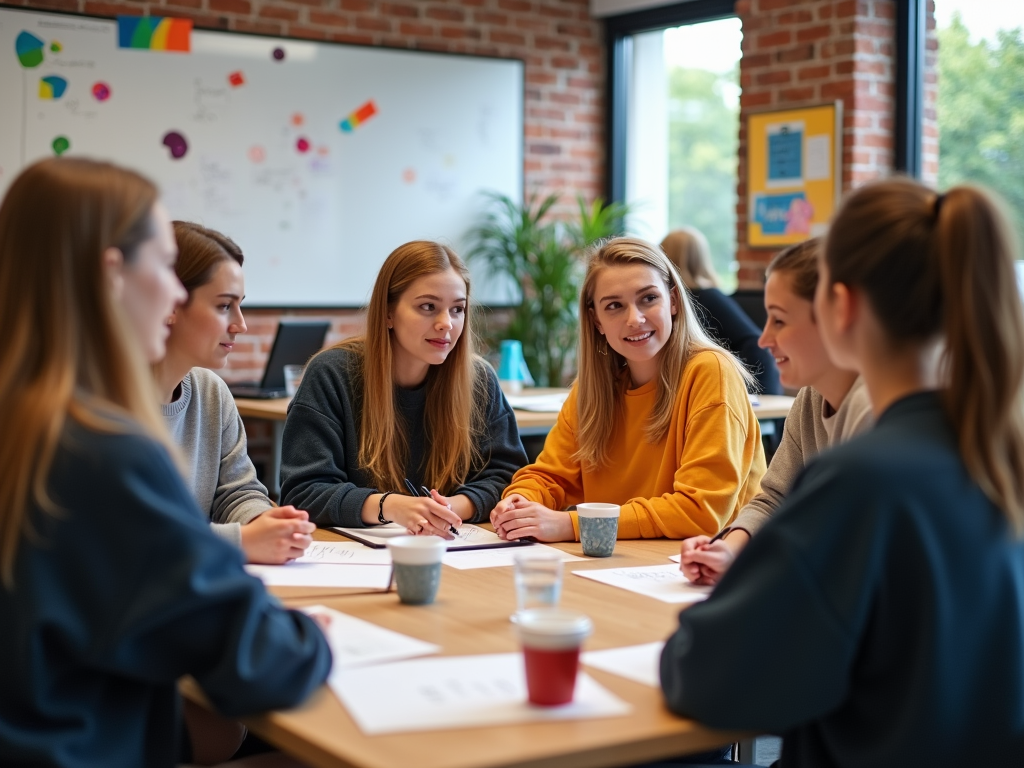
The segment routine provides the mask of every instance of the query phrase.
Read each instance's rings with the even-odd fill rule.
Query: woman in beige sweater
[[[681,569],[687,577],[698,584],[711,585],[718,581],[753,535],[764,525],[781,503],[791,485],[805,465],[822,450],[846,440],[870,427],[873,421],[868,395],[856,373],[839,369],[829,360],[820,337],[813,310],[813,298],[818,279],[818,250],[821,242],[816,238],[779,252],[768,267],[764,298],[769,318],[758,344],[773,354],[784,386],[800,389],[786,422],[781,442],[761,483],[761,491],[742,508],[729,528],[714,540],[702,535],[683,540],[681,551]]]

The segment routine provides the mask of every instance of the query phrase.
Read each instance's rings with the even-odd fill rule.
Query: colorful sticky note
[[[42,63],[44,54],[43,53],[44,41],[28,31],[21,31],[17,37],[15,43],[16,53],[20,63],[25,68],[33,68]]]
[[[39,85],[39,98],[46,100],[56,100],[62,97],[67,87],[67,80],[62,77],[53,75],[41,78]]]
[[[192,20],[145,16],[118,16],[118,44],[120,48],[128,48],[161,51],[190,52],[190,37],[193,25]]]
[[[372,117],[377,114],[377,109],[373,100],[368,101],[341,121],[340,126],[341,130],[345,132],[352,132],[360,125]]]
[[[243,73],[240,71],[236,71],[229,74],[228,77],[229,84],[233,87],[239,87],[245,84],[245,79]]]
[[[70,141],[64,136],[58,136],[53,141],[51,145],[55,155],[59,156],[66,152],[70,147]]]

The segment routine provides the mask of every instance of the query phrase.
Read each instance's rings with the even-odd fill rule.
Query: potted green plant
[[[618,203],[606,204],[600,198],[589,204],[578,195],[576,217],[559,219],[551,213],[559,198],[555,193],[540,199],[532,194],[521,204],[504,195],[488,193],[491,203],[480,225],[470,232],[469,259],[482,263],[490,274],[507,278],[518,288],[520,299],[501,337],[521,341],[527,364],[539,386],[563,386],[573,375],[578,324],[578,297],[584,269],[583,256],[596,242],[622,232],[627,206]]]

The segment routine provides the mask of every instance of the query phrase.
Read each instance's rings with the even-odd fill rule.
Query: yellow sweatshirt
[[[758,491],[766,465],[759,427],[740,375],[718,352],[705,351],[695,354],[684,368],[667,435],[654,445],[645,440],[644,429],[657,397],[655,381],[625,392],[623,405],[608,441],[608,464],[598,468],[583,466],[576,460],[578,418],[577,389],[574,385],[535,463],[518,470],[502,497],[517,494],[557,511],[585,501],[621,504],[618,538],[682,538],[703,534],[712,535],[728,524]],[[575,536],[579,538],[578,518],[571,512]]]

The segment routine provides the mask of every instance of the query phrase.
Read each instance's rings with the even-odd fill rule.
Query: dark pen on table
[[[413,483],[407,478],[405,478],[404,482],[411,495],[417,497],[421,495],[416,489]],[[420,488],[422,491],[422,496],[431,497],[431,493],[426,487],[421,485]],[[459,536],[458,530],[452,525],[450,525],[450,533],[457,537]]]

